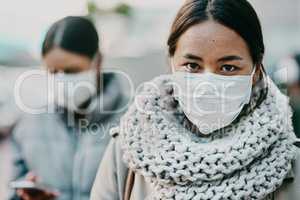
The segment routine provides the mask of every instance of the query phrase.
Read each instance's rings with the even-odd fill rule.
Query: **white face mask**
[[[229,125],[234,121],[243,109],[244,105],[249,103],[251,97],[252,85],[252,81],[255,69],[251,75],[231,76],[225,76],[212,73],[205,73],[201,74],[184,72],[174,72],[173,76],[174,82],[174,96],[178,101],[186,116],[199,130],[201,133],[206,135],[214,131]]]
[[[53,74],[54,88],[53,86],[54,103],[65,108],[71,111],[77,111],[82,104],[94,96],[97,92],[97,86],[96,69],[90,69],[90,70],[74,74],[67,74],[63,73]]]

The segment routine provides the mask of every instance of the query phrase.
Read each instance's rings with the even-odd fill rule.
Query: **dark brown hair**
[[[174,56],[176,49],[177,43],[182,34],[186,31],[192,26],[208,20],[213,20],[233,30],[241,36],[246,42],[248,46],[253,60],[255,64],[261,64],[265,50],[261,25],[258,17],[254,9],[251,5],[247,0],[189,0],[182,6],[177,15],[173,23],[168,41],[169,53],[170,57]]]
[[[68,16],[56,22],[52,25],[47,33],[42,46],[42,55],[43,57],[55,47],[60,47],[68,51],[82,55],[86,56],[92,59],[98,52],[99,46],[99,39],[97,31],[95,27],[92,22],[88,19],[84,17],[76,16]]]

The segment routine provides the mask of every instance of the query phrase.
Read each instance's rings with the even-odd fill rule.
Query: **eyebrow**
[[[225,56],[219,59],[218,58],[218,62],[234,61],[235,60],[243,60],[243,58],[239,56],[233,55],[228,55],[230,56]],[[187,53],[189,54],[184,55],[185,58],[193,60],[202,61],[203,61],[203,58],[200,57],[192,54]]]
[[[187,53],[189,54],[184,55],[184,58],[194,60],[202,61],[204,60],[200,57],[192,54]]]
[[[239,56],[234,55],[230,55],[228,56],[223,57],[219,59],[218,58],[218,62],[235,61],[233,60],[243,60],[243,58]]]

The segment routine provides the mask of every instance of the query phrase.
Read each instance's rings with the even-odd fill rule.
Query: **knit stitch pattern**
[[[130,169],[140,174],[153,184],[155,190],[149,199],[156,200],[221,200],[226,199],[230,200],[263,199],[279,187],[288,173],[292,168],[292,162],[296,156],[296,148],[293,144],[296,138],[291,123],[291,112],[288,102],[288,98],[281,93],[271,80],[269,80],[269,90],[265,101],[251,113],[241,118],[238,123],[225,128],[219,136],[204,138],[196,135],[183,126],[184,114],[172,96],[172,80],[170,76],[165,75],[146,83],[135,99],[134,103],[123,117],[119,128],[113,130],[120,133],[123,153],[123,159]]]

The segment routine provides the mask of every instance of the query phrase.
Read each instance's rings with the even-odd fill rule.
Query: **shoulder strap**
[[[135,173],[131,170],[129,168],[128,172],[126,182],[124,194],[124,200],[130,200],[131,195],[133,188],[135,177]]]

